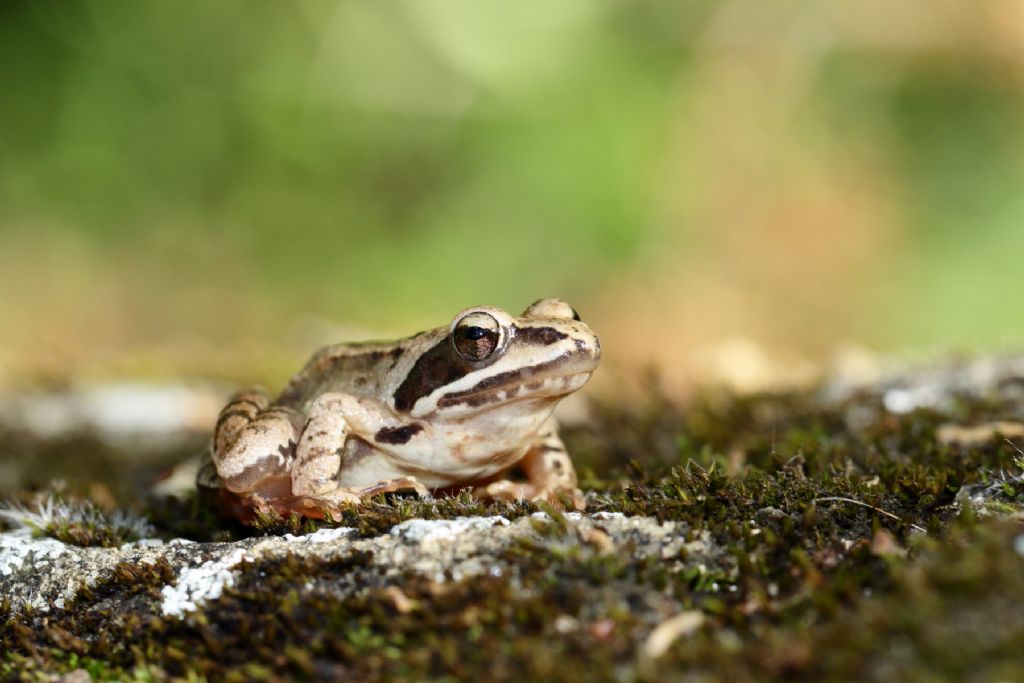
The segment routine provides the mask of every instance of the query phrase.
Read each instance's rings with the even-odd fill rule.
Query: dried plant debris
[[[495,681],[1024,680],[1024,458],[1008,425],[1024,418],[1024,380],[1015,376],[1019,363],[974,363],[871,385],[749,396],[708,393],[679,408],[652,389],[647,405],[596,404],[592,421],[565,433],[588,490],[585,515],[526,504],[484,503],[465,494],[428,501],[399,496],[379,497],[326,522],[263,517],[254,528],[224,523],[200,500],[152,500],[146,509],[153,526],[134,541],[80,543],[71,535],[45,531],[57,509],[11,513],[21,527],[0,534],[0,679],[39,680],[75,672],[101,680],[316,680]]]

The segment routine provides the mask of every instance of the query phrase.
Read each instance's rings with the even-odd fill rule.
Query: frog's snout
[[[591,370],[596,367],[600,360],[602,351],[599,340],[595,334],[587,328],[586,333],[577,335],[575,339],[577,356],[584,364],[588,365]]]

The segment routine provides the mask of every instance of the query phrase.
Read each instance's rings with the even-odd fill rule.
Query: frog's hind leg
[[[290,489],[289,471],[301,416],[294,410],[280,406],[269,406],[269,399],[263,390],[255,389],[237,393],[219,415],[211,450],[213,462],[219,477],[229,491],[241,494],[258,494],[266,496],[286,495]]]
[[[474,490],[474,496],[509,500],[524,499],[534,501],[544,500],[559,505],[564,494],[570,497],[574,508],[582,511],[585,507],[585,500],[577,487],[577,477],[574,467],[557,430],[557,423],[550,417],[541,427],[519,465],[527,477],[527,482],[518,482],[505,479],[492,482]]]
[[[269,404],[269,398],[263,389],[254,388],[238,392],[231,397],[228,403],[220,412],[214,432],[212,450],[215,460],[226,452],[236,441],[242,429],[252,422],[260,412],[266,409]]]

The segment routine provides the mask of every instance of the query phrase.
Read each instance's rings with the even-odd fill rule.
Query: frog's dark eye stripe
[[[456,322],[450,335],[446,336],[419,357],[400,386],[396,390],[393,396],[395,408],[400,411],[410,411],[418,400],[431,394],[439,388],[457,381],[480,366],[475,364],[485,360],[494,360],[502,340],[502,331],[496,319],[487,313],[476,311],[464,316]]]
[[[452,336],[447,336],[422,355],[416,362],[406,378],[393,395],[395,408],[401,411],[409,411],[419,399],[430,394],[440,387],[451,383],[470,373],[471,365],[452,361]]]
[[[567,338],[568,335],[552,327],[515,327],[515,334],[516,339],[527,344],[538,345],[550,345]]]

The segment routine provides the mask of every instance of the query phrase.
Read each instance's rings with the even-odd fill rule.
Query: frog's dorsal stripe
[[[367,372],[386,361],[388,371],[393,369],[403,357],[407,347],[400,343],[372,342],[358,342],[338,344],[320,349],[312,356],[303,369],[292,378],[279,395],[276,402],[288,405],[296,405],[302,401],[309,383],[332,371],[332,366],[345,365],[348,373],[356,375],[361,372]]]

